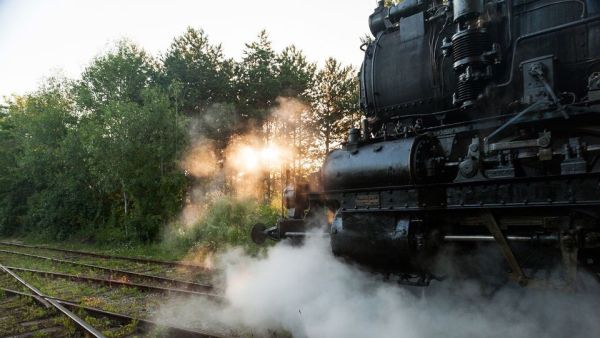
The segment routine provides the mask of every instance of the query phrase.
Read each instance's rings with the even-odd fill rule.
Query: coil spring
[[[455,95],[456,102],[460,104],[464,107],[471,105],[484,90],[486,81],[480,78],[461,79],[462,75],[471,72],[484,73],[487,61],[483,58],[483,54],[491,49],[491,43],[486,30],[482,28],[474,28],[458,32],[452,37],[453,57],[455,63],[454,67],[459,78]]]
[[[483,90],[484,90],[485,84],[483,81],[468,81],[470,82],[463,81],[459,81],[457,85],[456,97],[457,101],[461,102],[470,101],[474,101]]]
[[[490,40],[487,33],[484,29],[469,29],[469,30],[458,33],[454,35],[452,41],[454,62],[467,58],[480,56],[491,48]]]

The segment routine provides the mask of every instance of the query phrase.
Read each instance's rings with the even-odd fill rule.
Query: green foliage
[[[215,103],[229,102],[233,94],[231,90],[233,66],[233,61],[224,57],[221,45],[211,45],[208,37],[203,30],[199,30],[189,27],[182,36],[175,38],[163,61],[164,67],[164,80],[167,84],[172,86],[174,96],[184,113],[191,115],[201,114],[204,109]]]
[[[76,234],[88,233],[88,240],[102,240],[102,234],[130,240],[151,240],[156,238],[161,226],[171,220],[180,210],[187,182],[177,163],[186,143],[185,120],[176,114],[168,94],[154,82],[156,67],[151,59],[141,49],[124,41],[118,45],[116,50],[94,60],[85,71],[81,81],[72,86],[69,82],[52,81],[35,93],[16,100],[10,104],[8,117],[3,118],[0,142],[11,146],[11,152],[0,152],[1,165],[8,174],[2,178],[8,190],[0,194],[0,230],[5,234],[13,233],[32,234],[52,239],[64,239]]]
[[[309,96],[312,109],[311,124],[313,128],[319,135],[323,143],[325,153],[328,153],[332,145],[339,144],[347,131],[352,125],[357,123],[359,118],[357,103],[358,103],[358,82],[353,68],[349,66],[342,66],[336,59],[330,58],[326,60],[324,68],[318,72],[316,83],[307,91]]]
[[[277,70],[273,61],[275,57],[275,53],[269,40],[267,32],[263,30],[258,36],[257,40],[246,45],[242,62],[237,65],[235,73],[237,79],[236,86],[240,109],[244,117],[258,124],[266,118],[269,111],[275,104],[275,100],[279,93],[279,85],[277,77]]]
[[[279,86],[279,95],[287,97],[300,97],[304,98],[304,94],[308,88],[312,86],[315,80],[316,64],[308,61],[302,52],[293,45],[285,48],[281,53],[276,56],[276,63]]]
[[[31,238],[56,240],[75,239],[99,244],[149,242],[155,240],[182,210],[188,189],[195,183],[179,166],[179,162],[192,140],[201,135],[222,152],[233,136],[255,128],[265,140],[275,136],[290,140],[299,148],[307,148],[309,144],[323,145],[326,149],[339,142],[349,126],[357,121],[356,108],[357,83],[354,69],[329,58],[321,70],[293,45],[276,53],[267,34],[262,30],[255,41],[246,44],[242,60],[237,62],[225,57],[220,45],[211,43],[204,31],[190,28],[175,39],[160,61],[130,41],[120,41],[114,48],[92,60],[82,73],[80,80],[51,79],[32,94],[14,98],[0,112],[0,235],[24,235]],[[249,229],[256,221],[273,225],[277,212],[273,208],[253,202],[226,198],[209,204],[205,217],[189,231],[170,233],[179,246],[190,246],[199,241],[213,251],[228,244],[257,249],[249,243]],[[301,106],[284,120],[273,123],[270,115],[282,102]],[[310,110],[296,101],[306,102]],[[267,180],[271,192],[271,176]]]
[[[73,104],[68,94],[66,83],[52,82],[32,95],[15,100],[10,106],[10,128],[5,129],[6,137],[12,144],[12,159],[2,162],[8,175],[4,176],[8,190],[0,195],[0,209],[4,211],[0,223],[0,228],[4,234],[16,231],[24,232],[40,230],[58,229],[62,232],[71,232],[91,220],[89,203],[92,199],[86,186],[86,170],[83,165],[83,150],[76,134],[77,118],[72,114]]]
[[[171,108],[168,96],[158,88],[149,88],[141,92],[141,103],[117,101],[112,102],[96,111],[102,117],[85,119],[82,127],[84,140],[88,145],[89,167],[99,190],[104,196],[104,201],[111,206],[111,223],[130,225],[136,237],[148,240],[155,238],[161,224],[168,220],[179,211],[185,189],[185,178],[177,166],[178,150],[185,146],[184,124]]]
[[[178,246],[191,246],[196,242],[213,252],[230,246],[241,246],[254,253],[259,249],[250,239],[249,234],[253,225],[257,223],[274,224],[279,215],[278,209],[269,205],[259,204],[253,200],[241,200],[227,197],[223,197],[211,202],[207,207],[205,213],[198,222],[189,227],[182,225],[173,225],[165,234],[166,241],[169,245]]]
[[[103,106],[115,102],[132,102],[141,103],[143,90],[156,82],[158,75],[158,67],[157,62],[138,46],[127,40],[119,41],[114,50],[94,59],[91,64],[84,71],[76,88],[76,98],[81,109],[94,111]]]

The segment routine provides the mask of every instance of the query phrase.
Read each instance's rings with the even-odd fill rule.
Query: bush
[[[204,213],[200,219],[190,227],[180,224],[175,224],[170,227],[165,234],[166,244],[182,247],[200,246],[214,252],[233,246],[240,246],[244,248],[250,253],[257,253],[260,247],[253,243],[250,238],[250,233],[253,225],[257,223],[274,224],[279,216],[279,210],[269,205],[264,205],[248,199],[242,200],[229,197],[222,197],[211,202],[207,205]]]

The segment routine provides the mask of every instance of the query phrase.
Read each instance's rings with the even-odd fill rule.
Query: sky
[[[320,62],[329,57],[334,57],[346,64],[360,65],[363,53],[359,50],[360,38],[368,32],[368,17],[376,5],[376,0],[348,0],[344,1],[318,0],[194,0],[0,0],[0,98],[13,94],[21,95],[35,90],[44,77],[60,75],[75,79],[94,57],[106,52],[118,39],[127,38],[137,43],[153,55],[158,56],[166,51],[174,38],[183,33],[188,26],[204,29],[213,43],[221,43],[226,55],[237,59],[241,57],[245,43],[253,41],[262,29],[267,29],[276,51],[293,44],[302,49],[310,60]]]

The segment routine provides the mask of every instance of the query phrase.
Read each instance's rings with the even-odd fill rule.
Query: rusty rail
[[[214,289],[212,285],[179,280],[163,277],[150,275],[124,270],[77,262],[55,258],[7,250],[0,250],[0,253],[3,253],[33,258],[46,260],[59,263],[90,268],[109,272],[112,274],[119,274],[131,277],[134,277],[172,284],[185,289],[199,290],[203,290],[205,291]]]
[[[25,268],[15,267],[7,267],[11,270],[43,275],[50,277],[62,278],[77,281],[91,282],[111,286],[118,286],[131,287],[147,291],[156,291],[168,294],[176,294],[188,296],[197,296],[210,298],[216,301],[223,301],[224,297],[219,295],[208,293],[188,290],[155,286],[128,282],[115,280],[66,274],[57,272],[45,271]]]
[[[134,321],[143,327],[147,328],[160,327],[166,328],[168,330],[167,335],[174,337],[192,338],[194,337],[198,338],[202,337],[209,338],[219,338],[220,336],[210,333],[164,324],[149,320],[133,317],[123,314],[116,313],[103,310],[74,303],[70,301],[54,297],[46,296],[46,298],[53,300],[62,305],[72,310],[76,309],[80,309],[94,315],[101,316],[123,323],[129,323]],[[38,295],[18,291],[4,288],[0,288],[4,292],[10,294],[38,299]]]
[[[195,269],[203,271],[208,271],[205,267],[198,265],[188,263],[167,261],[137,257],[118,256],[84,251],[57,248],[45,246],[35,245],[29,245],[10,242],[0,242],[0,245],[11,246],[35,249],[41,249],[60,252],[74,254],[84,255],[92,257],[104,258],[111,259],[117,259],[124,260],[141,263],[146,263],[159,264],[174,267],[182,267]]]
[[[57,301],[44,295],[41,291],[36,288],[28,283],[8,268],[1,264],[0,263],[0,268],[17,280],[17,281],[37,295],[36,299],[45,306],[49,304],[68,317],[73,321],[80,327],[92,336],[98,338],[105,338],[105,336],[88,323],[70,311]]]

